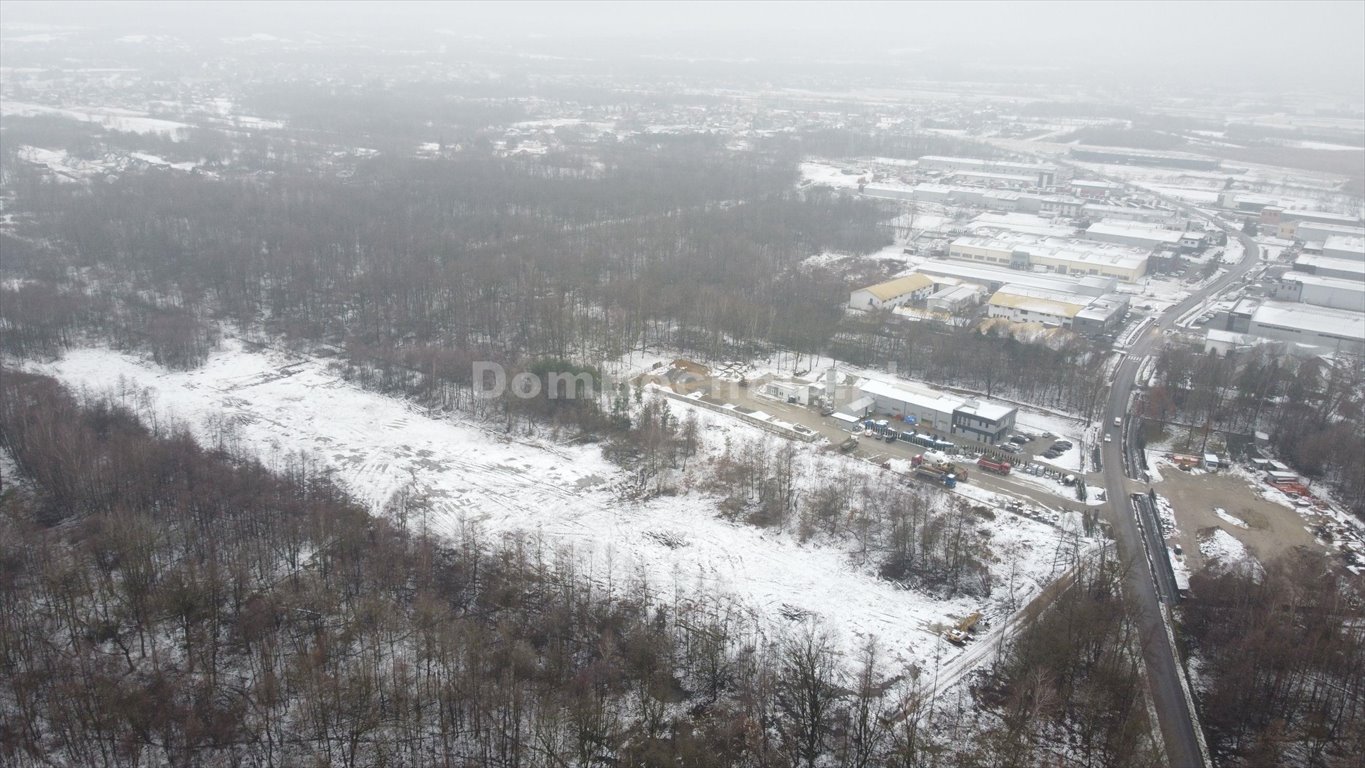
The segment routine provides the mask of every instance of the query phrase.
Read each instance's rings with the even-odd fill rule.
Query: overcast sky
[[[329,35],[423,36],[437,32],[515,40],[527,46],[593,42],[605,56],[616,46],[636,52],[643,41],[659,51],[686,53],[690,49],[738,58],[771,54],[876,58],[890,52],[914,49],[999,65],[1046,66],[1112,73],[1127,80],[1189,78],[1193,83],[1290,88],[1310,82],[1365,101],[1365,2],[957,2],[947,3],[807,2],[553,2],[445,3],[423,2],[190,2],[33,2],[6,0],[0,7],[0,21],[7,26],[38,23],[104,28],[114,31],[195,35],[268,33],[280,36]]]

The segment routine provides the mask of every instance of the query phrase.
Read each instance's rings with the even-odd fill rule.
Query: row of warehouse
[[[954,395],[914,382],[904,381],[893,384],[873,379],[839,375],[835,367],[831,367],[818,379],[799,376],[762,376],[752,384],[758,393],[785,402],[806,405],[820,403],[834,409],[833,418],[851,425],[872,417],[888,419],[917,431],[993,445],[1005,441],[1014,430],[1017,411],[1014,407],[979,398]]]
[[[1112,332],[1120,325],[1128,310],[1128,296],[1115,292],[1117,280],[1100,276],[1063,277],[1053,274],[1035,273],[950,259],[925,263],[914,273],[854,291],[850,294],[850,307],[857,309],[888,309],[913,303],[923,303],[929,310],[951,314],[978,304],[987,293],[987,316],[1011,321],[1066,328],[1088,335],[1100,335]]]
[[[892,200],[921,202],[957,206],[968,206],[1009,213],[1016,212],[1041,214],[1074,219],[1146,222],[1152,224],[1185,223],[1176,212],[1166,208],[1098,202],[1078,195],[1048,194],[942,183],[925,183],[909,186],[886,183],[872,183],[864,186],[861,193],[866,196]]]

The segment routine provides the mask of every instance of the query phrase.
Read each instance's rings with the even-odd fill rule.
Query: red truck
[[[981,457],[977,463],[980,468],[1003,475],[1009,475],[1012,469],[1012,465],[1008,462],[993,460],[987,457]]]

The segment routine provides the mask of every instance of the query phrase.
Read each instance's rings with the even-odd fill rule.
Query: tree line
[[[1215,753],[1225,765],[1250,767],[1293,764],[1318,768],[1358,765],[1365,748],[1365,635],[1362,631],[1362,581],[1325,564],[1316,554],[1296,553],[1266,564],[1263,574],[1240,568],[1214,574],[1207,569],[1191,577],[1191,589],[1200,596],[1183,608],[1183,626],[1199,666],[1204,691],[1200,698],[1200,710]]]

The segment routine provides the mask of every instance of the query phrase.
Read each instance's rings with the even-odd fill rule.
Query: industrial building
[[[967,235],[950,242],[949,253],[950,258],[1021,269],[1042,267],[1061,274],[1095,275],[1114,278],[1127,282],[1134,282],[1146,274],[1149,251],[1096,241],[1045,237],[1019,232],[1000,232],[988,235]],[[1178,232],[1175,242],[1179,242]]]
[[[1322,252],[1323,257],[1354,260],[1365,262],[1365,237],[1349,237],[1337,235],[1329,236],[1323,243]]]
[[[947,180],[969,186],[977,186],[995,189],[1004,189],[1019,190],[1028,189],[1038,186],[1036,176],[1019,174],[1011,174],[980,171],[956,171],[947,176]]]
[[[896,307],[908,303],[925,299],[934,291],[934,281],[928,276],[921,274],[912,274],[850,292],[849,308],[861,310],[871,310]]]
[[[951,285],[945,287],[928,297],[926,304],[928,309],[932,311],[954,314],[978,304],[984,292],[980,286],[970,285]]]
[[[1318,275],[1294,271],[1289,271],[1270,281],[1268,287],[1271,298],[1282,301],[1298,302],[1331,308],[1365,312],[1365,281]]]
[[[903,185],[898,185],[875,183],[870,183],[862,187],[862,194],[873,197],[896,200],[908,201],[916,199],[917,189]]]
[[[1127,221],[1166,225],[1176,223],[1180,218],[1178,214],[1168,209],[1117,205],[1100,203],[1086,203],[1082,208],[1079,216],[1092,221]],[[1182,223],[1180,226],[1167,228],[1185,229]]]
[[[1266,206],[1260,210],[1260,224],[1272,227],[1277,229],[1286,222],[1297,222],[1301,225],[1306,224],[1326,224],[1351,227],[1360,227],[1363,219],[1358,215],[1349,215],[1320,211],[1300,209],[1288,209],[1275,206]]]
[[[1176,249],[1180,247],[1183,232],[1160,228],[1137,222],[1103,220],[1090,226],[1086,231],[1085,238],[1092,240],[1142,248],[1165,248]]]
[[[991,297],[988,307],[988,316],[1007,319],[1012,322],[1032,322],[1055,327],[1068,328],[1084,335],[1100,335],[1114,330],[1120,325],[1128,307],[1127,297],[1112,293],[1101,297],[1092,297],[1065,291],[1047,290],[1011,284],[1003,287]]]
[[[988,213],[978,214],[966,227],[967,231],[975,234],[984,229],[988,229],[1003,232],[1014,232],[1043,237],[1067,238],[1076,236],[1078,230],[1074,226],[1057,223],[1055,219],[1047,218],[1028,213]]]
[[[1295,259],[1294,267],[1296,271],[1326,277],[1332,277],[1358,281],[1365,281],[1365,261],[1333,257],[1322,255],[1301,254]]]
[[[1344,353],[1358,355],[1365,351],[1365,313],[1322,307],[1299,303],[1289,303],[1271,300],[1242,299],[1230,310],[1216,329],[1284,343],[1289,354],[1307,355]]]
[[[1096,275],[1113,278],[1126,282],[1135,282],[1146,274],[1149,252],[1112,244],[1077,240],[1052,243],[1046,243],[1034,248],[1026,248],[1031,266],[1043,266],[1053,272],[1075,275]]]
[[[863,397],[871,398],[870,413],[857,415],[885,415],[917,430],[932,430],[945,435],[959,436],[987,444],[997,444],[1006,439],[1015,426],[1016,408],[984,400],[950,395],[925,387],[908,383],[895,385],[869,379],[858,384],[858,390]]]
[[[1114,278],[1092,275],[1065,277],[1047,273],[1016,270],[1005,267],[950,259],[929,261],[916,267],[916,272],[930,276],[939,285],[952,281],[975,284],[993,292],[1008,284],[1013,284],[1064,293],[1068,292],[1094,297],[1098,297],[1115,291],[1118,281]]]
[[[1066,218],[1076,218],[1080,216],[1086,202],[1082,198],[1056,195],[1047,196],[1029,196],[1029,203],[1036,202],[1038,212]]]
[[[1122,294],[1107,294],[1093,300],[1073,318],[1072,330],[1085,336],[1096,336],[1115,332],[1121,327],[1129,309],[1129,297]]]
[[[1218,170],[1222,165],[1218,159],[1190,153],[1152,151],[1128,148],[1083,145],[1071,148],[1069,153],[1072,159],[1084,162],[1125,165],[1166,167],[1199,170]]]
[[[919,158],[918,167],[925,170],[935,170],[945,172],[965,172],[1027,177],[1033,186],[1042,187],[1051,187],[1069,179],[1069,169],[1046,163],[1028,163],[972,158],[941,156],[926,156]]]
[[[1075,315],[1088,305],[1090,298],[1075,294],[1030,288],[1017,285],[1006,285],[992,295],[988,304],[988,317],[1003,318],[1012,322],[1032,322],[1055,327],[1070,328]]]
[[[1069,184],[1072,193],[1082,198],[1095,199],[1101,199],[1121,195],[1124,189],[1123,185],[1105,181],[1073,179]]]
[[[1365,227],[1339,224],[1330,224],[1292,220],[1285,220],[1280,223],[1276,233],[1278,237],[1285,239],[1295,239],[1305,242],[1324,243],[1329,237],[1340,236],[1351,238],[1365,238]]]

